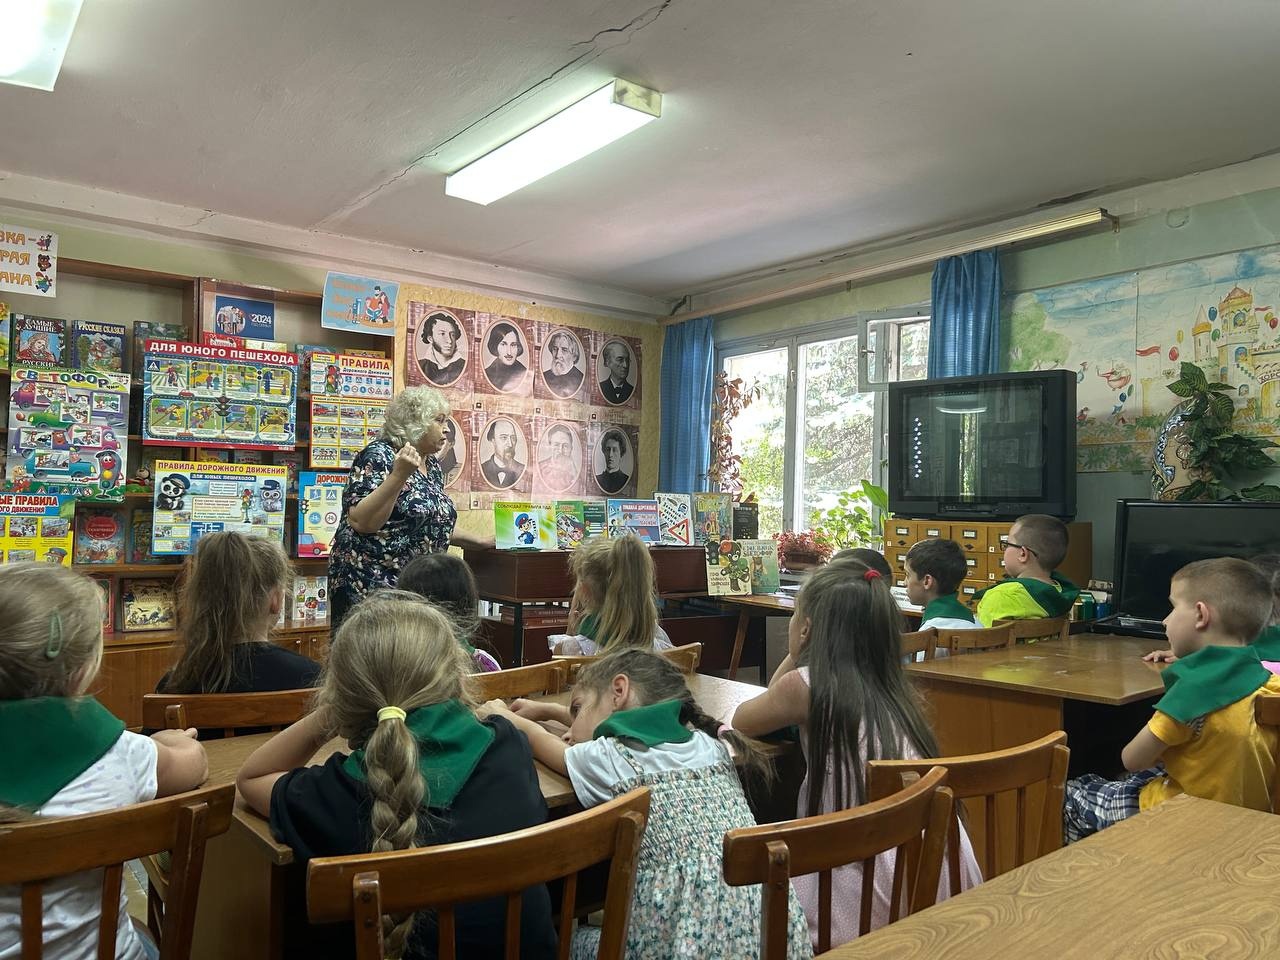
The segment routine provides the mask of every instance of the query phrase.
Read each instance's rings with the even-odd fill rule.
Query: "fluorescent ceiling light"
[[[82,5],[82,0],[0,0],[0,82],[48,91],[53,90]]]
[[[504,144],[446,178],[445,191],[447,195],[486,205],[531,183],[599,149],[661,116],[662,94],[616,78],[586,97]]]
[[[987,405],[964,407],[936,405],[936,411],[946,414],[967,415],[983,413],[987,411]]]

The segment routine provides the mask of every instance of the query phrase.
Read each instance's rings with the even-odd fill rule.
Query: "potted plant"
[[[740,491],[742,485],[740,479],[741,455],[734,451],[731,429],[732,422],[761,392],[759,385],[747,386],[741,378],[730,379],[726,371],[721,371],[716,375],[712,401],[711,446],[710,461],[706,474],[707,483],[713,488],[733,492]]]
[[[888,511],[888,499],[886,491],[875,483],[864,479],[857,488],[838,494],[836,506],[818,512],[816,516],[823,532],[837,548],[864,547],[875,547],[882,539],[880,515]]]
[[[793,572],[809,569],[826,562],[832,555],[834,547],[829,537],[820,529],[799,532],[785,531],[774,535],[781,563],[784,568]]]
[[[1171,392],[1184,399],[1171,413],[1160,429],[1155,445],[1152,481],[1158,498],[1166,500],[1231,500],[1280,501],[1280,486],[1262,482],[1238,489],[1228,484],[1241,475],[1275,467],[1277,463],[1264,451],[1278,445],[1269,439],[1242,435],[1232,430],[1235,408],[1229,384],[1209,381],[1204,371],[1194,363],[1182,362],[1179,378],[1168,385]]]

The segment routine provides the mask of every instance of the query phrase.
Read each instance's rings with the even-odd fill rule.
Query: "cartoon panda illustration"
[[[183,510],[185,496],[191,484],[188,478],[180,474],[171,474],[159,480],[156,501],[157,508],[167,510]]]

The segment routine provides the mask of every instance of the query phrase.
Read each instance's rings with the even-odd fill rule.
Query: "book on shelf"
[[[561,550],[575,550],[586,536],[586,528],[582,500],[557,500],[554,504],[554,513],[556,529],[557,548]]]
[[[122,507],[109,507],[89,506],[81,504],[76,511],[73,553],[74,562],[78,564],[118,564],[125,561],[127,543],[127,511]]]
[[[707,545],[707,582],[708,594],[712,596],[725,595],[749,595],[751,591],[750,564],[744,554],[740,543],[729,539],[724,539],[717,544]]]
[[[714,492],[693,493],[694,525],[694,541],[696,545],[705,545],[729,539],[732,527],[732,520],[730,494]]]
[[[736,541],[741,545],[742,553],[747,561],[750,573],[750,591],[753,595],[778,593],[780,589],[780,568],[777,542],[771,539],[750,539]]]
[[[176,607],[174,591],[174,581],[170,578],[163,579],[145,578],[121,579],[120,590],[120,630],[125,632],[171,630],[176,626]]]
[[[125,351],[126,327],[118,324],[84,320],[77,320],[71,322],[70,337],[71,367],[83,370],[96,370],[110,372],[125,372]]]
[[[153,512],[151,508],[138,508],[133,510],[129,521],[127,562],[132,564],[153,563],[160,563],[161,559],[151,553]]]
[[[660,542],[660,530],[657,500],[623,499],[611,499],[607,500],[607,523],[610,537],[620,536],[632,532],[647,544],[655,544]]]
[[[493,505],[495,524],[495,544],[497,549],[556,549],[557,539],[553,504],[548,502],[495,501]]]
[[[569,610],[567,606],[557,606],[549,604],[523,604],[522,609],[522,621],[525,626],[567,624]],[[499,618],[502,623],[514,623],[514,605],[503,604],[501,608]]]
[[[66,321],[62,319],[14,313],[12,317],[11,329],[13,366],[42,367],[65,367],[69,361],[66,339]]]
[[[114,624],[115,607],[114,602],[114,586],[113,579],[106,575],[90,575],[89,579],[93,581],[102,593],[103,611],[102,624],[104,632],[111,632],[115,629]]]
[[[655,496],[659,512],[660,538],[662,544],[688,546],[693,545],[693,525],[692,498],[689,494],[657,492]]]
[[[732,535],[734,540],[756,540],[759,536],[759,503],[753,502],[734,502],[732,509]]]
[[[145,342],[150,339],[177,341],[186,341],[187,329],[184,324],[150,321],[134,321],[132,333],[133,338],[132,369],[135,376],[141,376],[144,369]]]
[[[605,500],[582,500],[583,518],[587,537],[604,536],[607,532],[607,509]]]
[[[328,603],[328,577],[324,575],[318,576],[299,576],[295,578],[291,619],[295,624],[310,623],[327,623],[329,618]]]

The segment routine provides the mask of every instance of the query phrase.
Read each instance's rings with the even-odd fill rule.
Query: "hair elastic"
[[[56,659],[60,655],[63,644],[63,632],[60,614],[55,610],[50,615],[49,639],[46,646],[45,655],[50,660]]]
[[[881,578],[881,573],[877,570],[869,568],[863,573],[863,579],[868,582],[873,581],[871,580]]]
[[[402,708],[394,706],[386,706],[378,710],[377,717],[379,723],[389,719],[397,719],[402,721],[406,719],[407,715]]]

